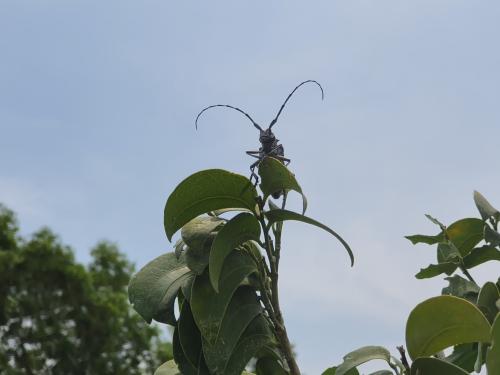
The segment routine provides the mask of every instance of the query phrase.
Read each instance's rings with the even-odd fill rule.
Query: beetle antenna
[[[282,105],[275,118],[270,124],[269,129],[276,123],[281,113],[289,100],[298,88],[307,83],[314,83],[320,88],[322,100],[324,99],[324,92],[322,87],[317,81],[313,80],[306,80],[295,87],[294,89],[288,96]]]
[[[205,108],[197,115],[195,122],[195,127],[197,130],[197,123],[199,118],[202,114],[202,113],[211,108],[218,107],[225,107],[233,109],[241,113],[247,117],[258,130],[263,131],[263,130],[247,113],[236,107],[235,107],[228,105],[219,104],[215,105],[212,105]]]

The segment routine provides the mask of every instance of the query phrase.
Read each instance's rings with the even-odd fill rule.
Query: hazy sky
[[[247,175],[251,160],[243,151],[258,148],[258,133],[244,117],[233,111],[214,110],[203,117],[197,132],[193,120],[201,107],[222,102],[246,109],[260,124],[267,125],[293,86],[306,79],[317,79],[326,90],[323,103],[316,87],[306,86],[292,99],[274,129],[309,200],[308,214],[331,226],[349,241],[356,255],[356,265],[351,270],[346,253],[327,233],[299,224],[286,224],[281,267],[282,305],[291,340],[295,343],[300,367],[309,375],[314,375],[339,362],[345,353],[364,345],[385,345],[396,354],[395,346],[403,343],[407,313],[422,299],[439,294],[445,281],[417,281],[412,275],[435,259],[433,247],[414,247],[402,236],[419,232],[433,234],[437,229],[422,216],[429,212],[446,223],[468,216],[477,216],[471,194],[475,188],[500,207],[498,155],[500,136],[500,21],[499,1],[448,0],[432,1],[207,1],[203,2],[131,1],[46,1],[2,0],[0,4],[0,200],[18,213],[23,233],[30,233],[47,224],[75,249],[79,260],[89,261],[89,250],[100,238],[115,241],[139,267],[172,247],[163,231],[163,209],[167,196],[182,179],[200,169],[223,168]],[[498,272],[498,264],[472,271],[480,282]],[[291,204],[299,207],[300,198],[294,197]]]

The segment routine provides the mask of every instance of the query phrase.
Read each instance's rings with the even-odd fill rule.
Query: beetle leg
[[[246,151],[247,155],[251,156],[252,157],[261,159],[260,158],[260,151]]]
[[[254,171],[257,166],[260,162],[261,161],[260,158],[250,166],[251,173],[250,178],[250,180],[251,182],[253,177],[255,179],[255,183],[254,186],[258,186],[257,185],[259,181],[259,178],[255,172],[256,171]]]

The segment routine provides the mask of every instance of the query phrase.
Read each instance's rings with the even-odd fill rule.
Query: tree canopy
[[[127,298],[127,286],[134,267],[113,243],[99,242],[92,251],[92,261],[87,267],[76,262],[72,249],[62,243],[50,229],[41,229],[27,239],[19,235],[17,220],[13,212],[0,205],[0,368],[9,374],[151,374],[159,365],[172,357],[170,343],[162,342],[158,328],[146,324],[129,306]]]

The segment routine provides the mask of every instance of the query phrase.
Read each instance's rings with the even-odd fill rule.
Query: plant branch
[[[279,303],[278,284],[278,269],[281,246],[281,237],[282,223],[278,223],[274,232],[276,244],[275,249],[269,232],[270,226],[265,223],[264,216],[259,216],[259,221],[263,230],[264,236],[265,249],[268,257],[271,272],[270,276],[271,280],[270,301],[268,299],[268,290],[264,291],[263,301],[273,322],[277,339],[281,348],[282,353],[290,370],[290,375],[300,375],[300,371],[294,357],[291,344],[288,337]],[[264,210],[263,203],[260,199],[259,204],[262,213]],[[286,202],[286,195],[284,195],[283,204],[283,208]],[[270,303],[270,307],[266,306]]]

